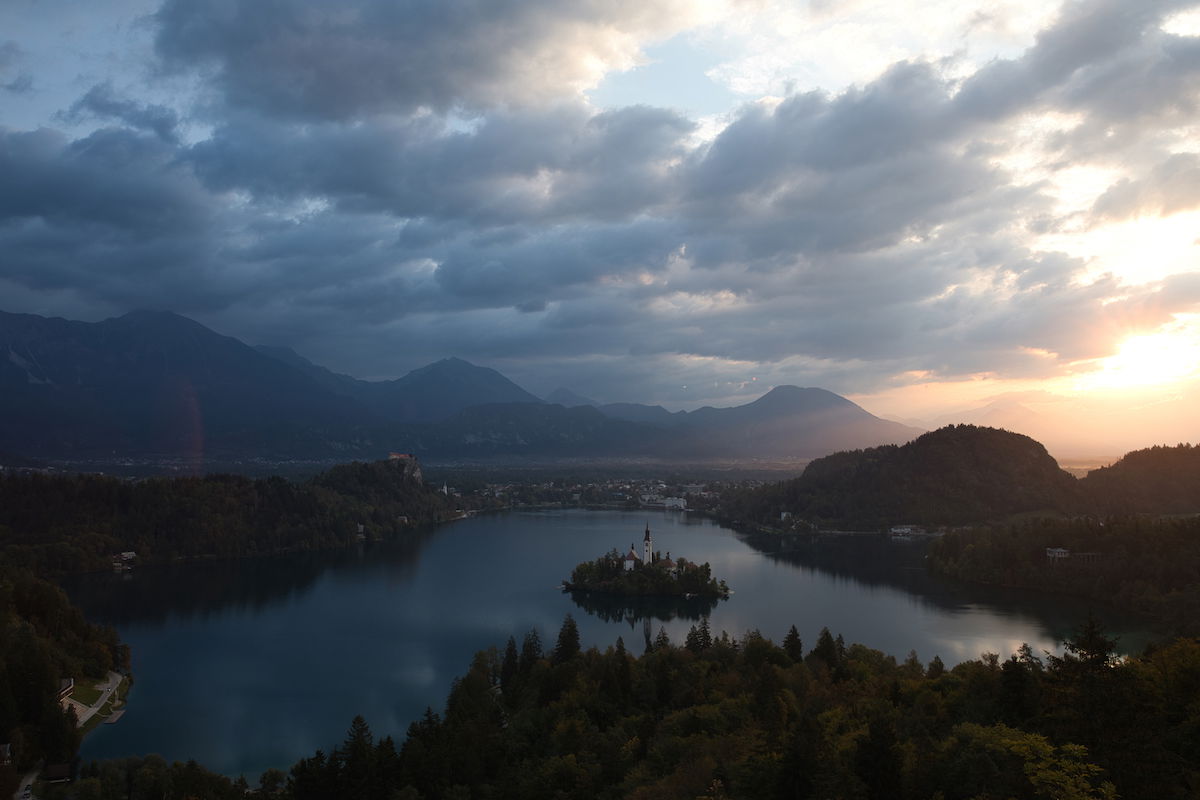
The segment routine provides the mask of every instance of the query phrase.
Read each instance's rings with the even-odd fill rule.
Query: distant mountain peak
[[[465,374],[475,371],[484,371],[499,374],[489,368],[479,366],[458,357],[448,357],[411,370],[403,379],[415,376],[438,374],[448,375]]]
[[[130,324],[184,325],[200,327],[205,327],[194,320],[171,311],[150,309],[138,309],[104,321],[107,323]]]
[[[800,399],[822,399],[831,400],[840,404],[850,402],[843,397],[831,391],[825,389],[812,387],[800,387],[793,385],[786,384],[775,386],[759,398],[757,402],[769,401],[776,402],[784,400],[792,401]]]
[[[465,408],[476,405],[498,403],[530,403],[541,404],[543,401],[525,390],[494,369],[473,364],[453,356],[411,371],[401,378],[383,384],[380,398],[389,416],[403,421],[430,422],[444,419]]]

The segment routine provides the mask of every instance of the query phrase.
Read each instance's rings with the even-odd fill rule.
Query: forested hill
[[[227,474],[198,478],[158,478],[134,482],[96,475],[55,476],[37,473],[0,472],[0,554],[5,564],[50,573],[108,569],[114,553],[135,551],[137,564],[212,557],[240,557],[337,546],[354,541],[362,524],[365,537],[382,537],[414,524],[443,520],[453,512],[446,497],[425,486],[411,460],[343,464],[300,484],[275,477],[255,480]]]
[[[958,424],[927,433],[902,446],[891,445],[837,453],[811,462],[800,477],[756,490],[734,493],[722,498],[722,514],[732,519],[765,523],[779,520],[782,511],[817,524],[870,529],[897,523],[958,524],[993,519],[1024,512],[1069,511],[1079,507],[1083,497],[1077,480],[1061,469],[1041,444],[1026,436],[992,428]]]
[[[1096,510],[1106,513],[1120,513],[1183,514],[1200,512],[1200,446],[1181,444],[1173,447],[1158,446],[1131,452],[1110,466],[1091,471],[1081,483]]]

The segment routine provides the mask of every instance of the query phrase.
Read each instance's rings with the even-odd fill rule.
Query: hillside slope
[[[869,528],[902,523],[959,524],[1036,511],[1067,511],[1080,507],[1082,495],[1076,479],[1062,470],[1039,443],[1022,435],[996,429],[958,424],[927,433],[907,444],[841,452],[811,462],[800,477],[731,498],[726,513],[748,520],[778,520],[782,511],[817,522]]]

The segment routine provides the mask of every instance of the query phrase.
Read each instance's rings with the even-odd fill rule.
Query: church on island
[[[644,532],[640,555],[635,544],[631,544],[628,552],[623,556],[615,549],[596,560],[576,565],[569,580],[562,582],[563,589],[569,591],[591,591],[624,595],[699,597],[728,597],[729,590],[725,583],[712,577],[710,565],[690,562],[683,558],[672,560],[669,551],[665,557],[655,551],[648,523]]]
[[[632,542],[628,553],[623,557],[624,570],[632,570],[639,566],[652,564],[660,568],[673,572],[677,569],[677,564],[671,560],[669,551],[664,559],[655,556],[650,528],[647,522],[644,534],[642,546],[642,554],[639,556]],[[682,558],[680,563],[686,563]]]

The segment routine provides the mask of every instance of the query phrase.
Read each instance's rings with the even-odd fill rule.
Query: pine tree
[[[700,625],[691,627],[685,641],[685,646],[688,650],[698,653],[712,646],[712,639],[709,624],[707,617],[702,617]]]
[[[945,667],[943,662],[938,655],[935,655],[929,664],[927,672],[927,678],[934,679],[941,677],[945,672]]]
[[[372,794],[371,789],[374,759],[374,748],[373,737],[364,718],[360,714],[353,719],[346,738],[337,754],[341,757],[342,766],[339,776],[339,786],[342,791],[342,796],[367,798]]]
[[[577,624],[569,612],[564,618],[553,653],[552,662],[557,665],[567,662],[580,653],[580,639]]]
[[[803,648],[802,641],[794,624],[790,628],[783,641],[783,649],[788,656],[793,662],[798,663],[803,660]]]
[[[512,685],[512,681],[516,674],[519,668],[519,657],[514,637],[510,636],[506,645],[500,672],[500,683],[503,690],[508,691]]]
[[[542,658],[543,654],[540,636],[536,629],[532,629],[524,636],[519,662],[519,667],[522,674],[529,672],[538,660]]]
[[[668,647],[670,646],[670,639],[664,627],[660,627],[660,630],[654,641],[654,648],[655,650]]]
[[[827,627],[823,627],[819,634],[817,644],[809,655],[814,659],[822,663],[830,670],[836,669],[838,662],[838,649],[835,640]]]

